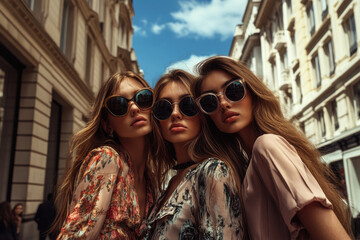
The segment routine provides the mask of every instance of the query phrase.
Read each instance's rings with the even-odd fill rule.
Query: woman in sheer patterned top
[[[152,166],[153,158],[149,146],[151,134],[150,113],[153,103],[153,92],[148,83],[141,77],[131,72],[113,74],[100,90],[93,107],[90,119],[86,127],[75,134],[71,142],[68,161],[73,160],[73,164],[66,174],[65,180],[59,188],[57,200],[59,210],[55,226],[61,227],[58,239],[140,239],[145,218],[152,206],[157,185]]]
[[[146,239],[238,239],[242,237],[243,231],[241,220],[241,212],[237,178],[236,173],[228,162],[212,157],[219,156],[208,148],[206,142],[201,136],[201,121],[196,104],[190,93],[190,86],[194,78],[191,74],[181,70],[173,70],[160,78],[155,87],[155,102],[153,110],[154,122],[153,127],[155,152],[157,159],[156,163],[159,169],[164,169],[159,178],[163,180],[173,172],[173,176],[153,208],[148,218]],[[197,149],[197,156],[193,155],[196,152],[192,149]]]
[[[199,107],[206,115],[207,134],[216,138],[221,149],[228,149],[232,147],[224,144],[218,136],[222,136],[234,142],[239,141],[245,153],[237,157],[242,164],[248,167],[243,180],[241,191],[246,216],[249,235],[251,239],[349,239],[351,233],[347,211],[347,207],[336,188],[328,180],[333,176],[330,171],[320,160],[320,154],[316,149],[296,127],[283,116],[278,99],[246,66],[228,57],[215,56],[205,60],[198,65],[199,77],[194,85],[193,91]]]

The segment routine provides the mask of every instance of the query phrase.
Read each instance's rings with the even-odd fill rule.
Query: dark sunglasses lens
[[[152,91],[148,90],[149,89],[145,89],[140,91],[139,91],[135,96],[134,100],[139,108],[144,109],[150,108],[152,106],[153,102],[153,95]]]
[[[172,106],[169,101],[164,100],[160,100],[156,102],[153,109],[153,113],[155,117],[159,120],[164,120],[170,117],[171,114],[173,109],[172,110]]]
[[[201,108],[207,113],[211,113],[215,111],[217,109],[218,105],[217,96],[209,94],[207,95],[203,95],[205,96],[201,97],[200,102]]]
[[[198,113],[198,110],[195,102],[193,98],[191,97],[184,97],[179,103],[179,107],[182,113],[189,117],[194,116]]]
[[[242,99],[244,97],[245,91],[243,84],[239,81],[235,81],[228,85],[225,91],[225,94],[228,99],[232,101],[238,101]]]
[[[117,116],[121,116],[125,114],[126,114],[128,106],[128,100],[122,97],[118,96],[117,96],[109,99],[106,104],[109,111],[113,114]]]

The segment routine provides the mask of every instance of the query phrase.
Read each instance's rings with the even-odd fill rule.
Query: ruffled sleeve
[[[240,197],[232,173],[228,167],[223,161],[213,159],[208,161],[200,171],[198,177],[198,199],[199,209],[200,239],[241,239],[243,232],[241,224],[241,212]]]
[[[320,186],[312,174],[297,154],[296,149],[283,138],[277,135],[270,134],[266,134],[259,137],[255,142],[252,155],[252,163],[261,180],[278,207],[281,215],[284,221],[291,233],[296,235],[302,227],[298,221],[294,221],[294,217],[298,211],[307,205],[315,201],[320,203],[327,208],[332,208],[332,205],[325,195]]]
[[[70,212],[65,221],[58,239],[96,239],[102,229],[105,218],[110,205],[111,198],[119,171],[121,171],[120,158],[116,151],[109,147],[100,147],[90,152],[84,161],[86,170],[80,179],[74,193],[73,200],[72,200]]]

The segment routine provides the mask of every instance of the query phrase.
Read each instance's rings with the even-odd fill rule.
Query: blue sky
[[[133,47],[135,51],[140,68],[144,71],[145,79],[154,87],[157,80],[170,68],[180,68],[189,71],[193,71],[193,65],[205,58],[215,55],[228,55],[236,25],[241,23],[243,13],[248,0],[158,0],[154,1],[146,0],[134,0],[133,5],[135,13],[133,20],[134,35],[133,36]]]

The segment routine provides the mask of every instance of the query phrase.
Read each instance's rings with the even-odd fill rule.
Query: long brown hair
[[[154,138],[153,149],[156,159],[156,168],[162,170],[157,173],[160,175],[156,176],[159,182],[164,183],[169,169],[176,164],[176,158],[174,149],[173,144],[163,138],[160,129],[159,120],[155,119],[152,114],[152,120],[153,132]],[[179,69],[174,69],[167,73],[162,76],[158,81],[154,89],[154,97],[155,101],[159,100],[159,96],[162,90],[168,83],[173,82],[177,82],[184,85],[187,90],[191,95],[191,84],[195,81],[195,77],[191,74],[183,70]],[[159,190],[160,192],[164,191],[163,186]]]
[[[219,70],[227,73],[234,77],[238,77],[244,80],[248,91],[251,95],[253,102],[253,123],[256,130],[261,134],[271,133],[284,137],[290,144],[294,146],[298,154],[315,178],[321,187],[327,197],[333,205],[335,213],[341,223],[348,233],[351,234],[351,230],[349,221],[350,219],[347,208],[336,186],[330,182],[335,182],[335,177],[331,170],[321,162],[321,155],[314,145],[307,139],[304,133],[300,130],[291,122],[285,118],[281,110],[279,101],[269,88],[259,79],[244,65],[228,57],[215,56],[205,60],[197,65],[200,77],[194,86],[194,94],[196,98],[201,95],[201,86],[202,82],[208,74],[215,70]],[[220,143],[219,147],[228,149],[229,146]],[[233,136],[233,141],[236,141],[236,136],[228,134],[228,137]],[[210,118],[207,115],[208,122],[212,122]],[[212,134],[214,128],[210,128]]]
[[[201,130],[199,134],[195,138],[190,140],[187,144],[187,149],[190,159],[198,163],[200,163],[210,157],[216,157],[222,160],[228,165],[236,183],[237,188],[240,194],[241,183],[246,171],[247,161],[243,155],[239,142],[235,138],[235,141],[231,141],[226,134],[219,131],[211,121],[206,124],[207,120],[203,114],[199,114]],[[152,117],[153,123],[154,144],[157,161],[157,167],[164,170],[159,178],[162,183],[166,177],[167,171],[176,163],[174,147],[171,143],[163,139],[162,137],[158,120]],[[154,90],[155,94],[155,101],[158,100],[162,89],[170,82],[177,82],[182,83],[189,92],[189,94],[193,95],[192,89],[197,79],[191,74],[179,69],[175,69],[161,77],[157,83]],[[217,133],[215,135],[209,134],[211,129]],[[222,148],[222,144],[229,146],[229,149]],[[245,228],[245,237],[247,235],[246,226]],[[244,217],[241,222],[245,223]]]
[[[2,222],[6,228],[7,228],[10,223],[15,223],[17,219],[16,218],[11,209],[11,206],[9,202],[5,201],[0,203],[0,222]]]
[[[57,215],[52,229],[55,231],[60,228],[69,212],[70,204],[79,174],[80,169],[86,156],[91,150],[100,146],[107,145],[113,147],[118,152],[122,152],[128,158],[128,154],[117,137],[110,137],[108,133],[106,133],[102,126],[102,121],[107,122],[108,118],[108,112],[104,107],[104,102],[107,97],[113,95],[120,85],[121,81],[127,78],[135,79],[145,87],[150,87],[148,83],[141,77],[132,72],[126,72],[124,73],[117,73],[111,76],[107,81],[100,89],[93,105],[90,117],[86,127],[81,130],[74,135],[71,140],[67,159],[68,163],[72,160],[72,166],[69,168],[61,185],[58,189],[56,201],[57,209]],[[153,155],[149,147],[151,140],[151,134],[146,135],[145,153],[147,157],[145,171],[146,176],[151,182],[153,187],[157,188],[157,181],[154,181],[153,177],[155,169],[153,167]]]

